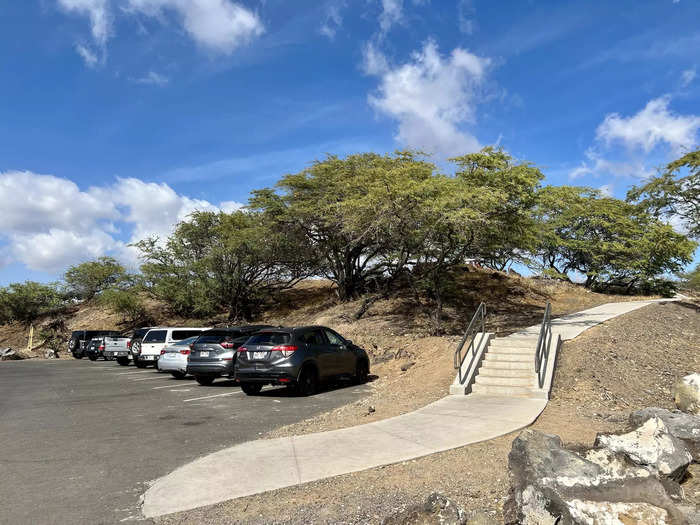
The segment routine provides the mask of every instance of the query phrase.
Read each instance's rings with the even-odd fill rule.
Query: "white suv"
[[[168,345],[187,338],[198,335],[202,332],[211,329],[207,327],[157,327],[151,329],[145,334],[141,344],[140,353],[133,356],[135,365],[140,368],[144,368],[150,364],[156,365],[163,349]]]

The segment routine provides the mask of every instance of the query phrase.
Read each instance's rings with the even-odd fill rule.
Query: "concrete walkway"
[[[277,439],[253,441],[234,446],[196,460],[155,481],[144,495],[143,513],[147,518],[209,505],[232,499],[411,459],[498,437],[530,425],[545,408],[548,400],[471,394],[467,396],[451,395],[411,413],[372,423],[333,431]],[[611,303],[557,319],[552,322],[554,335],[561,334],[562,339],[571,339],[587,329],[607,320],[650,304],[655,301]],[[540,332],[538,325],[517,332],[513,338]]]

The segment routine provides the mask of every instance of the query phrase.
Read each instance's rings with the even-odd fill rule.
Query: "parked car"
[[[321,382],[344,377],[351,378],[358,383],[366,382],[369,374],[369,359],[365,350],[345,339],[332,329],[321,326],[306,326],[308,327],[265,329],[254,335],[238,349],[235,370],[236,378],[240,381],[242,390],[248,395],[257,395],[265,384],[285,385],[294,389],[301,395],[310,395],[316,392]]]
[[[103,351],[102,353],[105,358],[111,360],[115,359],[121,366],[128,366],[130,359],[130,353],[129,348],[131,341],[131,339],[127,337],[121,337],[105,336],[103,339]]]
[[[213,329],[202,333],[193,344],[187,366],[187,373],[193,375],[198,383],[206,386],[211,385],[217,377],[233,378],[235,373],[234,367],[237,355],[236,350],[255,333],[262,329],[270,328],[270,325],[250,325]]]
[[[156,366],[161,371],[169,372],[177,379],[183,379],[187,374],[188,357],[190,353],[192,344],[197,340],[198,336],[193,336],[186,339],[171,344],[167,346],[162,350]]]
[[[128,347],[130,351],[132,358],[139,355],[143,338],[146,334],[152,327],[143,327],[135,330],[132,336]]]
[[[113,336],[117,337],[120,336],[120,332],[111,330],[78,330],[72,332],[68,344],[68,349],[76,359],[82,359],[85,355],[86,346],[90,342],[92,338],[103,336]]]
[[[155,328],[151,328],[145,335],[140,345],[140,350],[138,354],[133,353],[134,364],[140,368],[144,368],[149,365],[156,365],[159,358],[161,350],[167,345],[189,338],[209,329],[209,327],[159,327]]]
[[[95,337],[90,340],[86,346],[85,354],[91,361],[95,361],[99,358],[104,358],[105,360],[109,360],[104,354],[105,345],[104,342],[104,337]]]

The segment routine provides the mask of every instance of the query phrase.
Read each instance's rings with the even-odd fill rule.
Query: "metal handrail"
[[[464,383],[467,373],[463,378],[462,373],[462,365],[468,355],[471,354],[471,358],[470,365],[466,368],[466,372],[468,372],[476,355],[475,337],[477,328],[481,328],[481,334],[485,333],[485,316],[486,314],[485,305],[482,301],[474,314],[468,327],[461,341],[454,354],[454,368],[459,370],[458,376],[460,384]],[[472,337],[466,352],[462,355],[463,348],[468,338]]]
[[[552,335],[551,324],[551,303],[548,302],[546,306],[536,348],[535,357],[535,371],[538,377],[539,388],[543,387],[545,379],[551,344]]]

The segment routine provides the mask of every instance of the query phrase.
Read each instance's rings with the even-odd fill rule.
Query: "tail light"
[[[191,351],[190,349],[185,349],[187,350],[180,350],[179,353],[183,355],[190,355]]]
[[[234,344],[231,342],[227,342],[225,341],[220,343],[221,344],[219,345],[225,349],[232,349],[234,348]]]
[[[298,346],[294,345],[282,345],[274,347],[270,350],[273,352],[279,352],[285,357],[290,357],[298,348]]]
[[[103,351],[104,351],[105,347],[104,345],[100,345],[98,349],[98,350]]]
[[[166,352],[167,351],[163,349],[160,351],[160,355],[164,355]]]
[[[238,352],[243,353],[241,352],[246,352],[249,350],[246,347],[242,346],[238,348]]]
[[[126,346],[127,344],[127,349],[131,349],[131,348],[132,343],[130,339],[128,342],[127,340]]]

